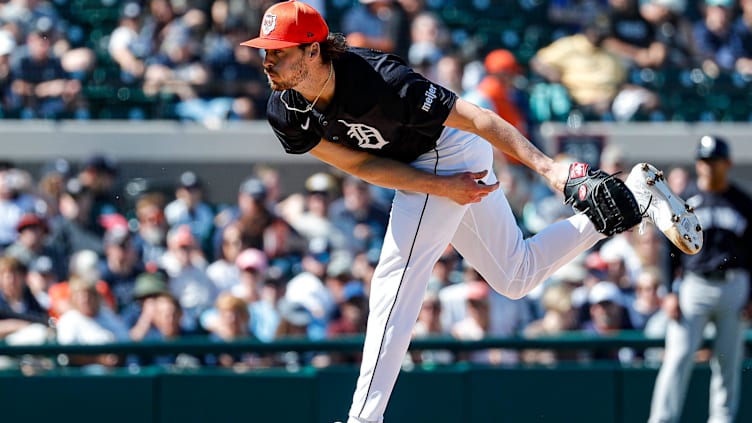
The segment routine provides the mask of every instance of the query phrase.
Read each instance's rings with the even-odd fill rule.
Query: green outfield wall
[[[30,377],[12,373],[0,374],[0,396],[2,422],[124,422],[162,423],[183,422],[264,422],[328,423],[344,420],[357,373],[355,368],[345,367],[289,372],[280,369],[250,372],[242,374],[209,369],[175,372],[153,369],[141,369],[136,372],[125,369],[103,375],[87,375],[71,370]],[[468,422],[637,423],[646,421],[652,388],[657,370],[653,368],[626,368],[614,363],[596,363],[588,365],[573,365],[550,368],[484,368],[460,364],[449,367],[403,371],[399,378],[385,422]],[[707,396],[710,369],[701,364],[694,372],[682,423],[704,422],[707,418]],[[743,400],[739,422],[752,421],[752,403]],[[752,378],[747,365],[743,379],[743,398],[749,398],[752,387]]]

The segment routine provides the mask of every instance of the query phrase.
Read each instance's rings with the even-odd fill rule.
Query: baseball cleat
[[[633,167],[625,183],[633,193],[646,219],[654,223],[674,245],[684,252],[691,255],[698,253],[703,246],[703,234],[701,226],[693,208],[677,195],[671,191],[666,182],[663,172],[648,163],[639,163]]]

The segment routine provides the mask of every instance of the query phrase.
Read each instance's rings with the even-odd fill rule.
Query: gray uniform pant
[[[670,320],[667,328],[664,359],[656,380],[652,399],[649,423],[675,423],[679,421],[694,364],[694,354],[703,341],[703,331],[709,321],[713,322],[716,329],[711,362],[711,375],[709,405],[709,423],[729,423],[733,421],[738,408],[740,391],[741,362],[743,358],[743,347],[745,323],[739,315],[748,298],[749,282],[749,273],[739,270],[727,271],[725,280],[709,280],[692,273],[686,275],[679,290],[679,301],[682,315],[679,321]]]

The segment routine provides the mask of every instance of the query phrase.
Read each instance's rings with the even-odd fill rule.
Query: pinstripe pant
[[[709,423],[732,423],[738,409],[745,323],[739,315],[748,298],[749,284],[749,274],[741,269],[727,272],[725,281],[712,281],[692,273],[686,275],[679,289],[679,299],[682,315],[679,321],[669,321],[666,336],[664,359],[656,380],[652,399],[649,423],[675,423],[679,421],[694,364],[694,355],[703,340],[703,332],[707,323],[712,321],[716,328],[711,363],[711,372],[709,410]]]

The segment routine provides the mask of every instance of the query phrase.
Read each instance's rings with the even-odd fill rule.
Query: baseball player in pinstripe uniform
[[[272,5],[264,15],[259,36],[241,44],[265,50],[264,69],[273,92],[268,103],[268,119],[283,148],[290,154],[309,153],[322,161],[369,182],[396,190],[381,256],[372,281],[369,318],[360,373],[347,422],[381,422],[404,357],[433,266],[450,242],[495,290],[511,298],[521,298],[563,265],[609,234],[629,229],[645,217],[663,223],[664,233],[676,232],[682,248],[693,253],[702,245],[683,203],[672,198],[659,172],[650,165],[635,170],[637,176],[630,189],[621,189],[610,176],[590,170],[588,165],[555,163],[498,115],[458,98],[454,93],[416,73],[399,57],[371,50],[346,47],[343,35],[331,33],[321,15],[303,2],[289,1]],[[491,167],[494,146],[539,173],[553,188],[564,191],[567,198],[586,212],[556,223],[529,239],[524,239]],[[619,200],[597,213],[598,201],[591,201],[599,193]],[[599,174],[602,185],[588,184]]]
[[[694,356],[702,341],[705,327],[708,322],[713,322],[715,329],[711,367],[709,414],[708,423],[729,423],[734,421],[740,398],[741,369],[745,323],[744,314],[750,310],[749,286],[752,237],[752,199],[730,181],[728,174],[731,166],[730,146],[722,137],[707,135],[700,138],[696,153],[697,182],[686,190],[684,195],[690,205],[694,207],[705,233],[705,246],[697,255],[681,255],[683,278],[677,293],[672,293],[667,296],[664,308],[671,319],[667,328],[664,359],[655,384],[649,423],[674,423],[679,422],[694,362]]]

